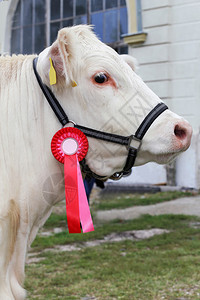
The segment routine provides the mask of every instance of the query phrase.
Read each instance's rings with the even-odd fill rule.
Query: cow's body
[[[53,193],[43,195],[44,183],[46,192],[51,186],[51,181],[47,179],[54,175],[63,176],[63,165],[56,161],[51,154],[50,147],[51,138],[60,127],[59,123],[45,99],[36,80],[32,66],[34,56],[0,57],[0,105],[1,109],[0,126],[0,198],[0,300],[21,300],[25,298],[25,293],[23,289],[25,259],[27,248],[34,239],[39,228],[49,216],[53,205],[64,198],[64,192],[63,185],[58,185]],[[49,67],[49,56],[51,56],[57,73],[57,84],[52,89],[69,115],[69,118],[80,124],[98,129],[109,130],[110,124],[115,128],[115,132],[126,136],[134,133],[137,128],[132,122],[127,121],[126,114],[124,107],[139,92],[141,96],[139,103],[145,98],[144,112],[153,107],[160,101],[158,97],[150,91],[130,67],[132,60],[128,61],[129,65],[112,50],[100,42],[86,26],[79,26],[72,29],[65,29],[61,31],[57,41],[53,46],[40,54],[37,69],[44,83],[50,86],[48,77]],[[139,165],[151,160],[164,163],[180,152],[187,149],[190,143],[191,135],[191,129],[186,121],[167,110],[163,116],[156,120],[147,134],[136,162]],[[89,152],[87,156],[88,165],[97,174],[109,177],[115,172],[122,169],[127,157],[127,149],[121,146],[117,147],[114,145],[89,139]],[[96,84],[94,74],[105,71],[108,80],[103,84]],[[145,115],[138,111],[138,116],[140,123]],[[75,89],[71,84],[74,79],[78,85]],[[161,127],[164,122],[165,127]]]
[[[0,299],[23,299],[23,292],[21,288],[24,278],[24,267],[27,248],[35,237],[38,229],[44,222],[51,212],[51,203],[53,206],[55,199],[50,195],[49,199],[43,197],[43,187],[44,183],[51,174],[57,174],[61,172],[62,166],[52,159],[52,155],[49,150],[51,138],[59,127],[58,121],[54,118],[48,120],[49,108],[44,101],[32,70],[32,65],[33,57],[29,56],[9,57],[0,59],[1,76],[1,90],[0,101],[2,116],[0,119],[1,135],[0,133],[1,146],[0,155],[0,163],[1,167],[0,178],[1,185],[0,190],[1,199],[0,204]],[[57,191],[57,200],[63,199],[63,191]]]

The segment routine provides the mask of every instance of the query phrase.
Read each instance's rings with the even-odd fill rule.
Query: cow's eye
[[[108,81],[108,78],[106,74],[104,73],[99,73],[95,75],[94,79],[96,83],[101,84],[102,84]]]

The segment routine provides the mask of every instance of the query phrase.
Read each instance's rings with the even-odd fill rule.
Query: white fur
[[[32,69],[32,63],[34,56],[8,56],[0,58],[0,104],[1,108],[0,127],[0,160],[1,164],[0,183],[0,299],[7,300],[22,300],[26,297],[23,288],[25,258],[27,248],[34,239],[39,228],[49,216],[53,205],[64,198],[63,185],[58,186],[54,196],[50,193],[49,197],[43,197],[44,184],[53,174],[63,174],[63,165],[56,161],[51,153],[50,144],[53,136],[60,127],[59,123],[44,97],[39,87]],[[79,124],[97,129],[124,135],[130,135],[134,133],[147,112],[161,101],[143,82],[134,72],[132,59],[120,57],[115,51],[99,41],[88,26],[76,26],[61,30],[55,43],[40,54],[37,67],[42,80],[49,86],[49,59],[51,55],[57,74],[57,84],[51,87],[53,91],[70,118]],[[163,163],[167,162],[177,153],[186,149],[178,146],[174,135],[174,125],[181,120],[178,116],[167,110],[153,124],[146,135],[136,162],[137,165],[145,163],[151,160]],[[87,161],[91,169],[99,175],[109,176],[123,168],[127,157],[127,151],[125,147],[92,139],[89,139],[89,151],[87,157]],[[95,85],[91,78],[99,71],[107,72],[117,87],[109,85],[101,86]],[[75,80],[79,86],[73,88],[70,83]],[[140,108],[140,102],[145,107],[145,113]],[[131,114],[137,112],[136,120]],[[21,221],[18,224],[18,213]],[[9,236],[11,231],[13,238]],[[126,109],[122,108],[127,105]]]

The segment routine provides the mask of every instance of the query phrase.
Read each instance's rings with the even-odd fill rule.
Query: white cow
[[[23,288],[25,260],[28,246],[32,243],[39,229],[49,216],[53,205],[64,198],[64,190],[63,185],[57,185],[54,193],[47,193],[43,197],[44,183],[46,192],[51,188],[49,178],[55,174],[63,176],[63,165],[56,161],[51,153],[50,146],[51,140],[56,131],[60,129],[60,125],[45,98],[34,75],[32,64],[35,56],[14,55],[0,58],[0,105],[1,109],[0,124],[0,257],[0,300],[21,300],[25,298],[25,292]],[[97,38],[88,26],[81,25],[70,28],[65,28],[59,31],[57,39],[52,46],[46,49],[39,55],[37,69],[44,83],[51,88],[67,113],[70,119],[82,125],[122,135],[128,135],[133,134],[145,116],[160,100],[144,83],[135,73],[133,59],[128,56],[123,57],[101,42]],[[189,148],[192,132],[191,126],[183,119],[167,109],[152,125],[145,136],[135,164],[140,165],[150,161],[155,161],[159,163],[167,163],[179,153]],[[90,169],[99,175],[107,177],[123,169],[127,156],[127,151],[126,147],[89,138],[89,151],[86,158]],[[49,57],[51,57],[57,74],[57,83],[52,87],[49,83],[49,72],[50,66]],[[77,83],[77,87],[72,87],[73,80]]]

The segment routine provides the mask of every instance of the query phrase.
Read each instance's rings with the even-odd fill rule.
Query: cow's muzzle
[[[187,121],[183,120],[177,122],[174,127],[174,146],[175,150],[180,151],[184,151],[188,149],[191,143],[192,133],[193,131],[191,126]]]

